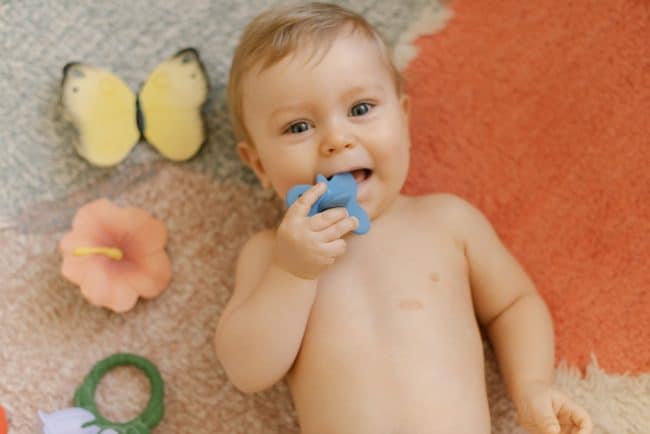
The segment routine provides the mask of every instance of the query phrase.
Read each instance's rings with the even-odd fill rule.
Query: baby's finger
[[[590,417],[584,409],[578,405],[568,400],[562,403],[557,412],[559,418],[573,424],[574,426],[580,429],[575,431],[579,434],[591,434],[593,427]]]
[[[561,428],[553,410],[550,400],[540,400],[534,404],[536,407],[533,412],[534,421],[538,429],[541,432],[545,434],[558,434],[561,432]]]
[[[310,209],[318,199],[326,190],[326,184],[319,182],[306,191],[291,205],[287,211],[287,214],[304,217],[308,216]]]
[[[315,231],[321,231],[344,218],[348,216],[346,208],[333,208],[322,212],[315,215],[310,218],[310,228]]]
[[[577,434],[592,434],[593,429],[593,425],[589,415],[585,412],[581,414],[581,413],[574,412],[572,416],[572,420],[574,424],[580,428]]]
[[[341,256],[345,253],[346,249],[346,244],[345,240],[341,239],[336,240],[332,241],[325,244],[322,251],[323,255],[329,258],[335,258]]]
[[[337,222],[326,229],[320,232],[322,239],[326,242],[335,241],[333,240],[339,239],[346,234],[351,231],[358,227],[358,219],[355,217],[348,217]]]

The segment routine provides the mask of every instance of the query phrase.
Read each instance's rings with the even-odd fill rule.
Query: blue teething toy
[[[370,229],[370,219],[366,213],[356,200],[357,192],[357,184],[352,173],[342,173],[333,176],[330,180],[319,174],[316,179],[316,183],[321,182],[327,185],[327,191],[321,196],[311,208],[308,215],[311,216],[331,208],[340,207],[344,207],[350,216],[354,216],[358,219],[359,225],[353,232],[360,235],[367,233]],[[289,207],[305,192],[313,186],[301,184],[293,187],[288,191],[286,198],[287,207]]]

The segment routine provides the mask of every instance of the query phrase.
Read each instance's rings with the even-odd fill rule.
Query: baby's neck
[[[396,213],[400,212],[409,200],[408,196],[398,193],[393,199],[380,213],[376,215],[372,218],[372,222],[379,221]]]

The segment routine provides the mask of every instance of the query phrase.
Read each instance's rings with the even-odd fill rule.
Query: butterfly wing
[[[134,94],[123,81],[108,71],[79,63],[72,63],[65,66],[61,88],[61,98],[65,114],[77,129],[78,139],[76,146],[77,152],[92,164],[99,166],[112,166],[123,160],[140,139],[136,118],[136,99]]]
[[[201,109],[207,98],[209,85],[207,75],[196,50],[191,48],[181,51],[156,67],[144,84],[139,95],[143,121],[143,134],[147,141],[168,159],[179,161],[187,160],[196,154],[205,140],[206,136],[205,128],[201,113]]]

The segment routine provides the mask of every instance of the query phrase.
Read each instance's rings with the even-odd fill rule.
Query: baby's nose
[[[352,148],[352,143],[347,143],[349,144],[341,145],[326,145],[324,152],[329,155],[334,154],[341,149],[348,149]]]
[[[321,146],[321,151],[325,156],[333,155],[341,151],[351,149],[354,147],[354,142],[349,138],[342,135],[337,136],[331,136],[325,140]]]

